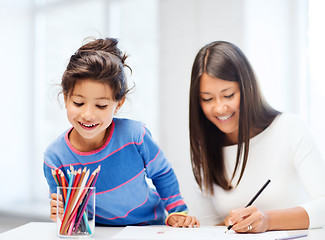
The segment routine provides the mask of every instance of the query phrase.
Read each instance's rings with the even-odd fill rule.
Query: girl
[[[165,210],[169,213],[166,224],[176,227],[190,227],[199,226],[199,222],[193,217],[186,215],[187,208],[180,194],[177,179],[171,166],[145,126],[139,122],[127,119],[114,118],[114,116],[122,106],[129,91],[124,70],[127,56],[117,49],[117,39],[97,39],[82,46],[71,58],[63,75],[61,85],[68,119],[73,127],[61,135],[45,150],[44,173],[50,188],[51,196],[51,220],[56,221],[57,202],[56,185],[50,171],[57,168],[66,173],[71,164],[76,168],[87,166],[91,173],[101,164],[101,169],[96,184],[96,223],[100,225],[134,225],[165,224]],[[145,177],[151,178],[156,190],[149,187]],[[59,212],[63,213],[63,205],[60,201]]]
[[[201,208],[197,210],[203,224],[216,224],[233,225],[232,229],[238,232],[262,232],[270,230],[297,229],[325,226],[325,168],[323,159],[306,125],[296,115],[281,113],[268,105],[261,95],[253,70],[245,56],[239,48],[228,42],[217,41],[204,46],[197,54],[192,69],[190,92],[190,133],[191,157],[194,175],[199,186],[203,190]],[[243,208],[255,194],[268,178],[272,181],[255,202],[253,206]]]

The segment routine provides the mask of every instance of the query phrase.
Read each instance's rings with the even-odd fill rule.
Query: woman
[[[201,224],[216,224],[233,225],[232,229],[238,232],[262,232],[270,230],[299,229],[306,229],[310,227],[325,226],[325,168],[323,159],[305,123],[295,115],[280,112],[269,106],[262,96],[253,70],[245,56],[239,48],[229,42],[217,41],[204,46],[197,54],[192,69],[190,92],[190,132],[191,158],[194,176],[202,192],[202,208],[199,209]],[[267,179],[271,179],[271,183],[251,206],[243,208]]]

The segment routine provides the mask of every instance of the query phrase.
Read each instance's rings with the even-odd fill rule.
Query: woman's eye
[[[106,105],[97,105],[95,106],[101,109],[104,109],[108,106]]]
[[[235,95],[234,94],[234,93],[231,94],[224,97],[226,98],[231,98]]]
[[[202,98],[200,99],[204,102],[207,102],[212,100],[212,98]]]
[[[81,103],[73,101],[74,105],[78,106],[78,107],[83,105],[83,103]]]

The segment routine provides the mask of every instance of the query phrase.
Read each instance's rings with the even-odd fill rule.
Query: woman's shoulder
[[[289,137],[289,135],[291,139],[300,138],[309,134],[310,134],[310,130],[308,125],[306,121],[299,115],[294,113],[281,113],[275,118],[271,124],[265,131],[270,133],[271,135],[275,134],[284,137]]]
[[[272,137],[276,136],[279,137],[290,137],[288,136],[294,137],[300,135],[305,135],[306,132],[310,132],[307,124],[298,114],[290,113],[279,113],[274,119],[269,126],[253,138],[254,139],[258,140],[263,137],[272,136]]]
[[[305,128],[307,127],[307,123],[300,115],[293,113],[281,113],[275,118],[272,124],[279,126],[285,127],[290,129]]]

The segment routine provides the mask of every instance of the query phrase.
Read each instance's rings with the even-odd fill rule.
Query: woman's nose
[[[215,101],[213,107],[213,112],[217,114],[222,114],[226,112],[227,110],[227,105],[219,101]]]

